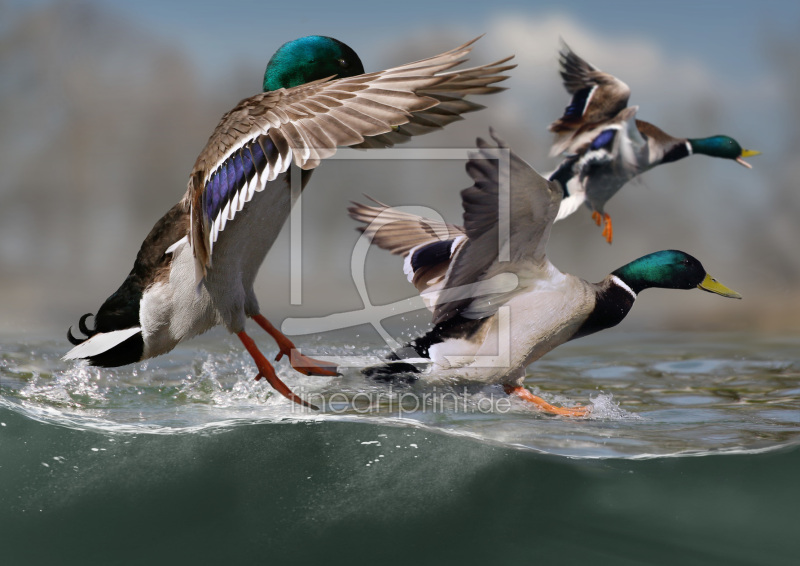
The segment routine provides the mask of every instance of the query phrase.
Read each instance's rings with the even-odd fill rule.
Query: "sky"
[[[621,35],[646,39],[680,56],[695,55],[726,75],[756,72],[759,65],[757,41],[779,26],[779,31],[792,32],[800,21],[800,3],[791,1],[681,0],[665,2],[617,1],[514,1],[453,3],[412,0],[400,3],[340,1],[332,2],[303,2],[303,14],[297,14],[298,3],[254,2],[231,0],[225,2],[144,0],[135,2],[118,2],[116,8],[156,32],[179,40],[197,57],[208,60],[219,57],[223,60],[239,57],[260,57],[252,48],[278,35],[281,42],[297,36],[313,33],[346,35],[349,41],[368,41],[387,34],[395,41],[406,33],[424,27],[466,28],[474,34],[483,32],[487,23],[499,17],[516,14],[538,17],[564,13],[583,26],[611,37]],[[250,42],[237,41],[240,37],[251,38]],[[272,22],[281,22],[273,29]]]
[[[468,2],[459,3],[406,0],[399,4],[345,0],[326,2],[307,0],[303,3],[241,0],[212,1],[204,0],[141,0],[135,1],[109,0],[101,3],[126,18],[150,30],[153,34],[173,39],[203,66],[216,67],[244,60],[263,62],[264,53],[271,53],[277,45],[296,37],[313,33],[336,36],[355,45],[356,50],[368,59],[374,42],[380,39],[396,41],[421,29],[458,30],[474,35],[485,32],[489,23],[499,18],[516,15],[539,18],[562,15],[597,33],[611,37],[643,38],[676,55],[697,57],[725,76],[757,75],[760,62],[758,57],[759,43],[767,34],[795,32],[800,21],[800,3],[789,0],[676,0],[665,2],[571,0]],[[40,0],[7,0],[7,4],[29,8],[48,3]]]

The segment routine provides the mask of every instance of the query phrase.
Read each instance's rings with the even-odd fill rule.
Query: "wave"
[[[615,341],[586,342],[563,348],[537,363],[525,384],[552,404],[570,405],[592,403],[591,417],[578,419],[547,416],[521,401],[507,397],[500,386],[427,385],[422,383],[388,385],[365,379],[356,368],[343,369],[341,377],[326,378],[299,376],[283,363],[277,366],[278,375],[298,394],[323,408],[320,412],[304,409],[275,394],[264,382],[254,382],[252,360],[234,343],[223,340],[193,341],[166,356],[124,368],[108,370],[61,362],[57,341],[5,347],[0,362],[0,407],[47,425],[108,435],[209,436],[260,425],[353,423],[363,427],[384,426],[463,438],[484,445],[584,460],[607,459],[638,460],[736,454],[756,454],[790,447],[800,442],[799,412],[800,366],[793,343],[760,341],[754,351],[715,335],[713,341],[674,339],[672,350],[668,338],[643,335]],[[383,353],[373,345],[342,345],[311,349],[311,355],[374,357]]]

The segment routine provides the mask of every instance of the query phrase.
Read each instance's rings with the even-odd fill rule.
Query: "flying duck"
[[[316,408],[299,398],[281,380],[244,328],[249,317],[273,337],[279,348],[275,361],[286,355],[295,369],[307,375],[335,375],[335,367],[302,355],[289,340],[262,315],[252,286],[259,268],[290,212],[291,162],[299,167],[303,187],[315,167],[342,146],[369,148],[388,147],[417,135],[434,131],[483,106],[465,99],[468,95],[493,93],[504,90],[496,85],[514,65],[505,64],[511,57],[486,65],[460,70],[450,70],[464,62],[475,40],[437,56],[366,75],[360,59],[352,49],[336,39],[320,36],[308,36],[284,44],[269,61],[264,77],[262,93],[243,100],[222,117],[191,171],[185,196],[157,222],[143,242],[131,271],[121,286],[98,309],[92,329],[86,322],[91,313],[81,317],[78,327],[85,337],[74,337],[70,328],[68,338],[74,346],[63,359],[87,359],[91,365],[110,367],[125,365],[169,352],[179,343],[221,324],[238,336],[259,369],[256,379],[264,377],[275,390],[297,403]]]
[[[563,154],[567,157],[556,172],[563,187],[564,197],[556,222],[570,215],[584,203],[589,207],[598,226],[603,225],[603,235],[610,244],[613,238],[613,228],[610,216],[604,210],[605,203],[625,184],[638,175],[658,165],[675,161],[693,154],[701,154],[734,160],[747,168],[752,166],[742,158],[757,155],[759,151],[742,149],[739,143],[731,137],[722,135],[696,139],[676,138],[647,122],[635,119],[638,107],[627,107],[630,91],[628,85],[612,75],[601,71],[578,56],[565,43],[560,53],[561,74],[565,88],[572,98],[563,115],[548,127],[556,136],[551,149],[551,156]]]
[[[471,155],[465,167],[474,184],[462,192],[464,227],[419,217],[374,201],[375,205],[353,203],[349,210],[350,216],[364,225],[358,228],[377,246],[404,257],[404,271],[432,311],[434,328],[393,354],[391,362],[364,370],[368,375],[386,380],[394,374],[419,374],[424,380],[470,381],[503,385],[506,393],[515,394],[552,414],[586,416],[588,407],[555,407],[522,387],[527,366],[564,342],[615,326],[623,320],[642,291],[649,288],[700,289],[735,299],[742,297],[709,276],[699,261],[683,251],[665,250],[646,255],[615,270],[597,284],[559,271],[546,257],[545,248],[562,199],[561,184],[545,179],[515,154],[492,132],[497,148],[478,138],[478,151]],[[410,359],[424,359],[428,367],[424,374]]]

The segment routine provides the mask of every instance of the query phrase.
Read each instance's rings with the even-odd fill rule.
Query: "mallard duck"
[[[483,108],[464,97],[504,90],[495,84],[507,78],[508,58],[487,65],[461,70],[449,70],[464,62],[475,40],[437,56],[367,75],[359,58],[351,48],[334,38],[310,35],[285,44],[272,56],[265,73],[262,93],[243,100],[223,116],[194,165],[184,197],[158,221],[143,242],[132,270],[120,288],[100,306],[91,329],[83,315],[78,326],[86,337],[67,336],[75,346],[63,358],[84,359],[97,366],[121,366],[169,352],[180,342],[220,325],[237,335],[256,363],[258,380],[264,376],[274,389],[295,402],[310,406],[289,390],[244,328],[249,317],[273,337],[280,349],[275,361],[286,355],[295,369],[307,375],[335,375],[335,367],[305,356],[262,315],[252,287],[259,268],[290,212],[291,162],[300,167],[303,187],[313,169],[340,146],[387,147],[416,135],[433,131],[461,118],[461,114]]]
[[[627,108],[630,91],[628,85],[612,75],[599,70],[574,53],[565,43],[560,53],[561,74],[565,89],[573,96],[562,117],[548,127],[557,135],[551,149],[551,155],[566,154],[566,158],[556,173],[564,189],[564,198],[556,221],[560,220],[571,214],[584,203],[591,209],[593,218],[598,225],[603,224],[603,235],[610,244],[613,238],[613,228],[611,218],[604,210],[605,203],[625,184],[638,175],[658,165],[675,161],[693,154],[701,154],[733,160],[748,168],[752,166],[742,158],[758,155],[759,151],[742,149],[741,145],[731,137],[722,135],[696,139],[673,137],[652,124],[635,118],[638,107]]]
[[[434,328],[398,351],[387,364],[365,369],[366,374],[383,379],[396,373],[404,375],[422,373],[411,359],[424,359],[429,365],[422,377],[427,380],[470,381],[502,385],[507,393],[517,395],[551,413],[576,416],[587,415],[587,407],[555,407],[521,387],[527,366],[564,342],[615,326],[623,320],[642,291],[649,288],[700,289],[735,299],[742,297],[712,278],[697,259],[682,251],[664,250],[641,257],[615,270],[597,284],[559,271],[546,257],[545,248],[562,199],[561,185],[545,179],[515,154],[492,132],[497,148],[478,137],[478,151],[470,156],[466,169],[474,184],[462,192],[464,227],[427,219],[394,209],[376,201],[374,205],[355,203],[348,209],[351,217],[365,225],[358,227],[374,245],[404,257],[404,271],[432,311]]]

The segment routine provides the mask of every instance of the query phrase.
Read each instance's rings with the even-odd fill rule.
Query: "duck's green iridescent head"
[[[753,167],[742,158],[760,154],[760,151],[743,149],[739,143],[731,137],[722,135],[705,138],[695,139],[688,139],[692,152],[717,157],[735,160],[742,165],[748,168]]]
[[[697,288],[727,297],[734,298],[742,298],[739,294],[726,287],[708,275],[700,262],[695,258],[684,252],[676,250],[663,250],[642,257],[620,268],[612,273],[624,282],[637,294],[645,289],[653,287],[675,289],[688,289]]]
[[[333,38],[313,35],[300,38],[286,43],[279,48],[270,60],[265,72],[263,86],[264,91],[270,91],[282,88],[289,88],[336,75],[339,78],[359,75],[364,73],[363,66],[357,54],[347,45]]]

